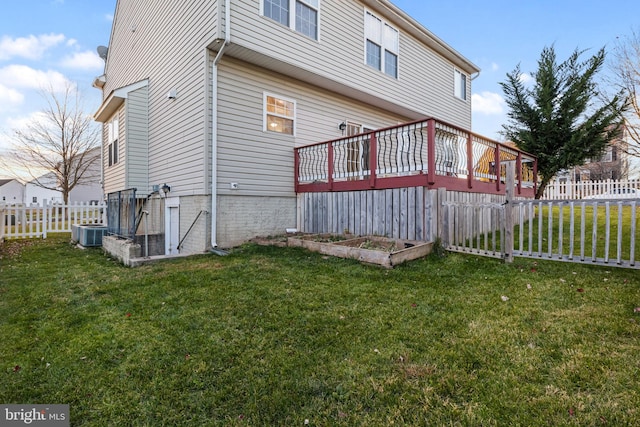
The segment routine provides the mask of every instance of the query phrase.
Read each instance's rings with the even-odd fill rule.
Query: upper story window
[[[263,7],[263,15],[295,30],[315,40],[318,40],[318,20],[320,0],[264,0]],[[295,11],[292,17],[292,11]]]
[[[111,166],[117,164],[119,160],[119,121],[116,112],[116,116],[113,119],[109,121],[107,125],[108,129],[108,165]]]
[[[455,96],[463,100],[467,100],[467,78],[466,74],[465,74],[460,71],[456,69],[454,72],[454,90]]]
[[[295,101],[286,99],[275,95],[265,94],[264,97],[264,130],[267,131],[293,135],[295,134],[295,109],[296,105]]]
[[[399,34],[398,31],[387,23],[366,10],[365,15],[365,56],[366,64],[395,78],[398,78]]]

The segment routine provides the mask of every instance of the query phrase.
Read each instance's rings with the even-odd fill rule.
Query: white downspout
[[[213,62],[212,79],[212,132],[211,163],[211,244],[212,248],[218,247],[216,238],[217,232],[217,154],[218,141],[217,137],[218,133],[218,111],[217,107],[218,101],[218,64],[222,57],[226,48],[230,44],[231,15],[230,6],[231,0],[225,0],[225,39],[223,44],[220,48]]]

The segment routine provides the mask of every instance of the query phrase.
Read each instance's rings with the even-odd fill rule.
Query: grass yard
[[[79,250],[68,244],[69,235],[52,235],[46,240],[6,241],[0,250],[0,403],[69,403],[73,426],[191,426],[195,425],[300,426],[466,425],[473,426],[638,425],[640,418],[640,316],[640,279],[637,271],[518,259],[510,266],[496,260],[453,254],[441,258],[435,255],[388,270],[296,249],[245,245],[225,257],[205,255],[131,269],[123,267],[97,249]]]

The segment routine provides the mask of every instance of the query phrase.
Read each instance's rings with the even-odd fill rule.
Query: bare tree
[[[42,91],[42,95],[46,102],[46,106],[39,115],[22,128],[13,130],[10,136],[13,143],[7,154],[7,165],[16,175],[18,170],[23,171],[30,178],[32,183],[40,187],[61,192],[65,203],[68,203],[71,190],[78,185],[98,182],[100,178],[98,165],[100,161],[100,130],[90,115],[84,112],[80,93],[74,85],[69,83],[61,90],[56,91],[52,86]]]
[[[625,126],[629,142],[627,149],[628,154],[635,157],[640,157],[640,34],[634,31],[628,36],[619,38],[612,53],[613,83],[617,90],[621,90],[627,97],[627,108],[625,112]]]

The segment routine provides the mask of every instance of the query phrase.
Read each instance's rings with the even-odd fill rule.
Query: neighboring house
[[[99,161],[94,161],[87,169],[79,183],[70,191],[69,198],[69,203],[79,203],[94,202],[96,203],[104,200],[102,184],[101,183],[101,173],[102,169]],[[100,157],[101,147],[97,147],[87,151],[87,153],[89,158],[93,156]]]
[[[585,164],[574,168],[569,179],[573,179],[574,182],[583,181],[620,180],[625,180],[629,178],[629,172],[628,137],[628,132],[624,126],[620,131],[620,135],[611,142],[606,148],[602,157],[598,159],[588,159]]]
[[[69,193],[69,204],[95,202],[104,200],[103,196],[102,185],[100,184],[101,170],[101,166],[100,162],[93,162],[84,173],[80,181]],[[64,199],[62,193],[59,189],[60,187],[56,176],[52,171],[26,184],[24,201],[27,205],[35,203],[41,204],[44,199],[50,202],[63,203]],[[97,147],[87,152],[89,157],[94,156],[99,156],[101,148]]]
[[[22,204],[24,200],[25,189],[24,185],[15,179],[0,179],[0,204]]]
[[[25,183],[25,205],[36,204],[42,204],[45,199],[48,202],[60,203],[64,202],[61,191],[48,189],[36,184],[35,180]],[[48,173],[38,178],[37,180],[48,187],[57,187],[57,181],[56,176],[52,173]]]
[[[319,142],[433,116],[464,129],[471,129],[471,81],[480,69],[388,0],[339,1],[307,0],[167,0],[118,0],[108,49],[99,49],[106,60],[104,75],[96,78],[93,85],[103,90],[103,102],[94,117],[103,124],[103,178],[105,195],[136,187],[139,204],[137,212],[148,212],[148,233],[164,237],[164,254],[201,252],[216,246],[231,247],[258,235],[278,234],[296,226],[298,209],[294,183],[294,148]],[[363,145],[349,148],[354,160],[369,148]]]

